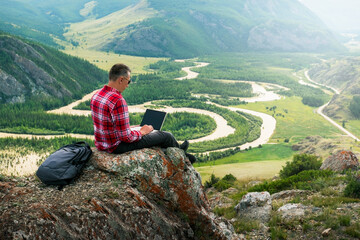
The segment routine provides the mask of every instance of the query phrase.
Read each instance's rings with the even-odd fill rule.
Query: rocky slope
[[[326,169],[334,171],[327,177],[305,179],[306,171],[283,179],[275,177],[262,182],[256,181],[244,182],[226,190],[221,191],[218,184],[207,190],[210,204],[218,214],[223,215],[232,222],[241,239],[327,239],[360,239],[360,201],[358,191],[360,184],[359,160],[351,151],[341,150],[330,156],[322,163],[321,170],[317,170],[318,174]],[[272,184],[268,191],[252,192],[251,188],[266,184]],[[349,190],[349,177],[353,174],[352,190],[357,197],[344,197]],[[295,187],[288,183],[298,181]],[[238,201],[240,192],[244,194]],[[343,174],[346,168],[348,174]],[[351,174],[349,169],[353,169]]]
[[[50,239],[238,239],[231,225],[227,220],[216,218],[211,211],[198,174],[185,156],[182,150],[175,148],[168,148],[165,153],[160,149],[154,148],[135,151],[120,155],[115,155],[94,151],[92,162],[88,165],[83,174],[75,183],[66,187],[61,192],[54,187],[46,187],[32,177],[25,179],[3,179],[0,183],[0,239],[32,239],[37,238]]]
[[[84,94],[90,92],[96,88],[101,82],[105,82],[106,78],[106,74],[89,63],[83,60],[66,55],[54,49],[31,42],[9,35],[0,33],[0,103],[22,103],[29,99],[36,97],[40,98],[45,97],[54,97],[57,99],[71,99],[78,98]]]
[[[289,181],[282,182],[276,178],[265,182],[277,182],[271,194],[267,191],[249,192],[251,188],[263,184],[258,181],[237,183],[232,187],[225,190],[217,190],[212,187],[205,192],[198,174],[180,149],[170,147],[164,152],[158,148],[138,150],[120,155],[110,154],[94,150],[91,160],[80,177],[72,184],[59,191],[56,187],[46,186],[41,183],[33,176],[26,178],[0,178],[0,239],[155,239],[228,239],[322,239],[326,237],[333,239],[358,239],[360,235],[360,199],[343,196],[348,183],[346,175],[342,174],[343,169],[352,168],[360,183],[359,163],[356,156],[348,151],[339,151],[325,160],[322,168],[340,172],[329,177],[303,181],[298,187],[305,190],[294,189],[276,190]]]

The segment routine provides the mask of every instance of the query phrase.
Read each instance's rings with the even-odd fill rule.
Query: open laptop
[[[140,127],[135,127],[131,129],[134,130],[140,130],[141,126],[148,125],[152,125],[155,131],[156,130],[161,130],[163,124],[167,113],[166,112],[150,109],[146,109],[146,111],[141,122]]]

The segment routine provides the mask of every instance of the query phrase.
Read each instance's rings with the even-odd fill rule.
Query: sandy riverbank
[[[178,78],[175,79],[178,80],[193,79],[196,78],[199,74],[199,73],[191,71],[192,68],[197,68],[204,67],[208,65],[209,65],[209,63],[203,62],[195,62],[196,66],[186,67],[182,68],[182,71],[184,71],[188,74],[186,76]],[[175,61],[179,62],[183,62],[186,60],[175,60]]]

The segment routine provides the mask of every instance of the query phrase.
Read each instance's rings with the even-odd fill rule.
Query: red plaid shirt
[[[129,143],[137,141],[141,139],[141,135],[140,131],[132,130],[130,129],[128,107],[126,102],[121,93],[117,90],[106,85],[100,90],[94,94],[91,100],[91,110],[94,126],[95,146],[102,151],[113,152],[121,142],[125,142]]]

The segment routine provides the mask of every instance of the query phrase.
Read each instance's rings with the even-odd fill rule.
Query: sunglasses
[[[130,78],[126,79],[128,82],[129,85],[131,82],[131,78],[129,77]]]

